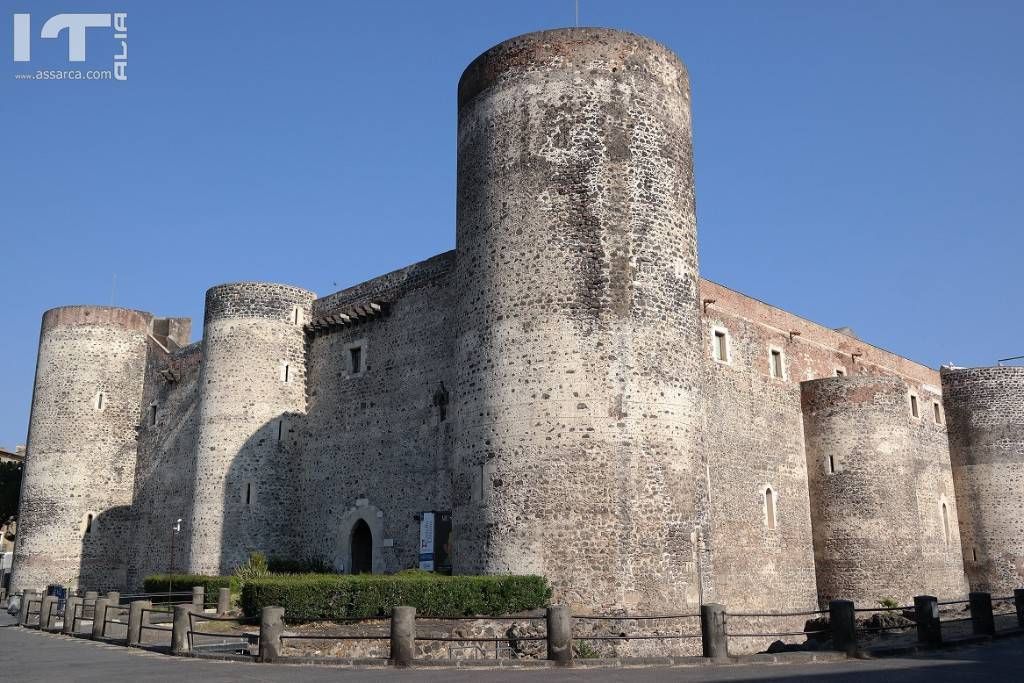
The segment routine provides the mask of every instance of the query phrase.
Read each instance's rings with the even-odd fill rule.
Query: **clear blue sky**
[[[25,441],[40,317],[48,307],[79,303],[109,304],[116,272],[116,305],[193,318],[200,336],[204,290],[219,282],[253,279],[297,284],[325,294],[454,247],[456,84],[464,65],[492,44],[519,33],[573,24],[573,0],[325,2],[184,2],[3,0],[0,18],[0,228],[4,271],[0,403],[0,445]],[[654,37],[679,53],[692,77],[701,269],[705,276],[829,326],[852,325],[865,340],[932,366],[985,364],[1024,352],[1021,278],[1024,141],[1024,2],[966,2],[581,0],[581,23],[626,29]],[[17,82],[12,75],[32,69],[12,62],[11,12],[32,12],[36,37],[43,19],[58,12],[107,12],[128,11],[128,82]],[[111,68],[111,34],[89,32],[87,67]],[[32,42],[33,65],[60,65],[68,47],[63,39]]]

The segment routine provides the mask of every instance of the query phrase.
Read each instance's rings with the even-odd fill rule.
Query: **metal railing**
[[[771,619],[791,619],[803,616],[819,616],[828,614],[829,610],[804,610],[788,612],[724,612],[725,633],[726,637],[749,638],[772,638],[819,635],[832,632],[830,628],[813,630],[764,632],[731,632],[728,626],[736,620]]]
[[[249,641],[254,637],[252,633],[216,632],[201,631],[196,629],[196,621],[221,622],[229,622],[236,623],[240,626],[255,624],[259,624],[259,617],[217,617],[189,611],[188,615],[189,627],[186,633],[190,650],[195,647],[194,636],[229,638],[243,639]],[[257,632],[255,638],[257,642],[259,637]]]
[[[489,650],[481,645],[486,644],[494,644],[494,659],[500,659],[503,651],[510,657],[515,650],[513,643],[547,641],[547,633],[543,635],[499,636],[456,636],[418,635],[414,638],[414,642],[424,642],[447,643],[448,659],[455,659],[455,653],[470,651],[480,654],[482,658],[488,658]],[[546,621],[546,617],[527,617],[502,616],[496,617],[474,616],[461,616],[439,617],[427,616],[421,618],[432,621],[475,621],[484,620],[492,622],[521,622]]]

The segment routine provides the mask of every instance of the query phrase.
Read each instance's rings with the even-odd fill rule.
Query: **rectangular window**
[[[251,483],[246,483],[245,504],[246,506],[250,505],[251,501]]]
[[[781,379],[784,378],[784,370],[783,355],[781,351],[777,349],[770,349],[770,373],[772,377]]]
[[[278,443],[282,441],[283,433],[283,420],[278,421],[277,439]]]
[[[942,424],[942,417],[940,404],[937,402],[933,402],[934,420],[936,424]]]
[[[918,397],[912,393],[910,396],[910,405],[912,417],[916,418],[920,417],[918,401]]]
[[[728,362],[728,346],[727,333],[723,330],[715,330],[713,340],[713,352],[715,360],[726,363]]]
[[[350,371],[352,375],[359,374],[362,370],[362,348],[358,346],[349,349],[350,359]]]
[[[154,427],[157,423],[157,406],[153,404],[150,408],[150,425]]]
[[[828,459],[828,470],[829,474],[834,474],[836,470],[835,467],[835,462],[834,455],[829,454]]]
[[[291,377],[290,376],[290,365],[288,364],[283,365],[282,378],[285,383],[290,382]]]

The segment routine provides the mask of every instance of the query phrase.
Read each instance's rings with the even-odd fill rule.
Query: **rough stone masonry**
[[[1024,583],[1024,368],[930,369],[698,277],[689,75],[672,51],[644,37],[607,29],[563,29],[524,35],[499,44],[473,61],[459,81],[457,249],[325,297],[292,286],[247,282],[216,286],[207,293],[203,340],[189,344],[190,321],[113,308],[80,305],[48,311],[43,317],[13,579],[14,591],[54,583],[99,590],[137,588],[145,575],[165,570],[228,573],[251,553],[324,560],[340,571],[394,572],[419,565],[420,524],[427,512],[449,513],[453,528],[447,547],[455,573],[539,573],[552,580],[558,600],[591,611],[692,612],[700,602],[721,601],[736,610],[808,609],[837,596],[866,603],[927,593],[954,598],[971,588],[1004,593]]]

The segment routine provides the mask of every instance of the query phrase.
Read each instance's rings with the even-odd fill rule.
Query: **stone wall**
[[[207,291],[199,391],[194,489],[192,505],[189,566],[192,572],[208,574],[230,573],[253,552],[291,557],[299,550],[297,521],[298,503],[299,445],[294,425],[306,411],[306,362],[304,325],[310,318],[313,293],[295,287],[265,283],[236,283],[215,287]]]
[[[1024,367],[989,367],[965,369],[944,368],[942,374],[952,465],[959,506],[964,561],[972,590],[1008,595],[1016,588],[1024,586],[1024,504],[1021,499],[1024,488]]]
[[[115,588],[125,583],[124,540],[127,535],[137,449],[136,428],[140,419],[147,350],[147,335],[152,318],[148,313],[108,307],[76,306],[49,310],[43,317],[29,431],[11,590],[40,589],[51,583],[101,588]]]
[[[802,384],[804,419],[819,598],[823,603],[839,597],[870,605],[890,596],[905,605],[914,595],[934,594],[944,598],[958,597],[966,593],[956,527],[956,512],[947,452],[933,450],[933,436],[921,437],[920,418],[911,417],[908,386],[895,376],[846,376],[807,381]],[[941,425],[933,425],[927,429],[941,429]]]
[[[309,409],[300,432],[303,444],[301,554],[326,561],[342,571],[352,570],[351,543],[354,526],[362,519],[372,532],[374,572],[389,572],[418,567],[419,513],[451,510],[450,488],[453,421],[447,406],[448,392],[455,392],[452,380],[454,312],[449,274],[453,254],[447,253],[316,302],[314,318],[350,311],[352,307],[373,301],[388,304],[388,314],[368,321],[312,333],[309,339]],[[352,373],[351,348],[360,347],[360,373]]]
[[[129,558],[127,584],[130,589],[140,589],[145,576],[170,571],[172,559],[172,531],[177,519],[182,519],[181,529],[173,541],[173,568],[177,573],[188,569],[192,525],[191,520],[195,471],[195,447],[198,406],[198,383],[202,346],[198,342],[171,353],[151,339],[143,407],[143,419],[139,429],[139,447],[135,478],[132,515],[134,530]]]
[[[458,293],[455,416],[458,427],[454,452],[453,515],[458,549],[454,570],[469,573],[541,573],[553,579],[558,600],[586,606],[616,605],[649,610],[697,605],[696,534],[703,476],[699,445],[702,356],[697,298],[697,266],[688,76],[679,58],[659,44],[636,35],[601,29],[549,30],[512,39],[485,52],[464,71],[459,87],[456,289]]]

